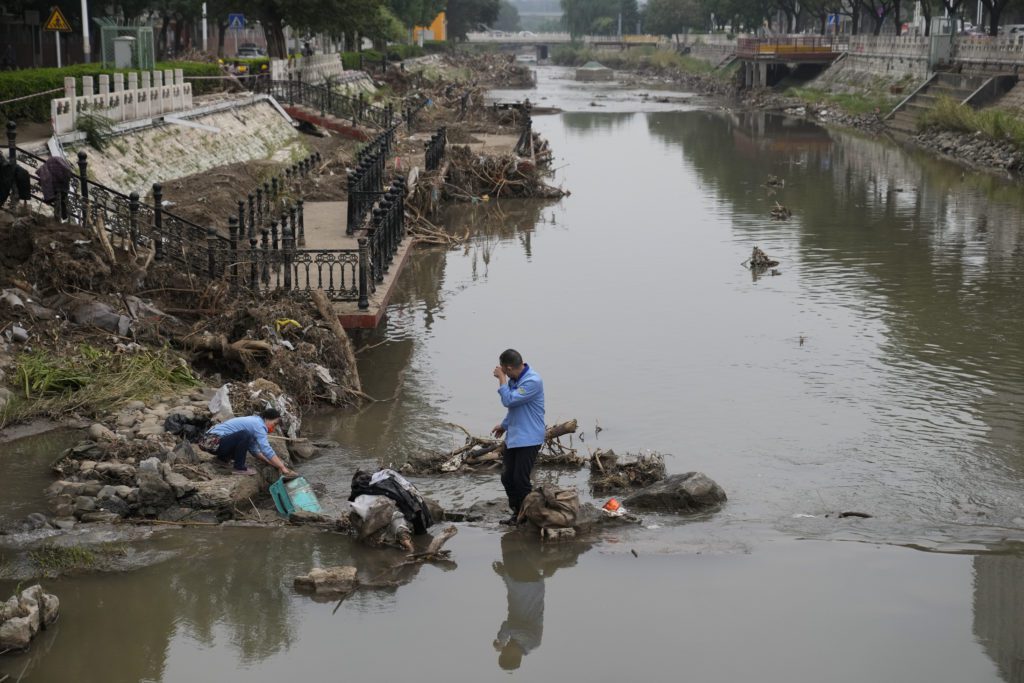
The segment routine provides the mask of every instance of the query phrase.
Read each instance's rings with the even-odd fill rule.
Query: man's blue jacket
[[[506,444],[508,448],[542,445],[545,439],[545,404],[543,382],[540,376],[530,368],[528,364],[524,364],[524,368],[518,379],[509,378],[508,382],[497,389],[502,403],[509,411],[501,424],[507,430]]]

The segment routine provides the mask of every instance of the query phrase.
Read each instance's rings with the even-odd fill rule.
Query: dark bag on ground
[[[359,470],[352,476],[351,491],[348,501],[353,501],[360,495],[383,495],[394,501],[408,522],[412,525],[414,533],[418,535],[426,533],[427,529],[435,523],[426,503],[412,484],[398,473],[389,469],[383,469],[375,473]]]
[[[191,418],[179,413],[175,413],[170,415],[165,419],[164,428],[166,432],[176,436],[180,436],[184,439],[190,442],[197,442],[211,426],[211,420],[206,418]]]
[[[549,485],[539,486],[526,496],[522,504],[521,514],[535,525],[542,528],[570,528],[575,526],[579,512],[579,501],[577,492],[572,489],[565,489]]]

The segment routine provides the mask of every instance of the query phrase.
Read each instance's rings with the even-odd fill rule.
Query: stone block
[[[335,595],[343,595],[353,592],[358,586],[356,567],[351,566],[339,566],[326,568],[314,568],[306,575],[294,577],[294,585],[296,589],[322,595],[328,594]]]

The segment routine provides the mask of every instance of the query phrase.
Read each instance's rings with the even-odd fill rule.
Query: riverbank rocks
[[[1013,141],[992,139],[979,132],[969,133],[932,129],[912,137],[914,143],[924,148],[953,158],[960,162],[975,166],[1011,172],[1021,172],[1024,168],[1024,153],[1017,149]]]
[[[0,648],[15,649],[26,649],[37,634],[55,622],[59,614],[59,600],[56,596],[44,592],[41,586],[37,584],[23,590],[0,605]]]
[[[638,510],[650,510],[685,513],[701,512],[716,509],[727,500],[724,490],[705,474],[697,472],[690,472],[683,474],[671,475],[663,480],[640,490],[625,498],[622,503],[627,509]]]
[[[297,576],[293,579],[295,588],[300,591],[313,593],[317,595],[329,595],[339,597],[350,594],[358,588],[357,571],[356,567],[350,566],[338,566],[325,568],[314,568],[307,575]]]

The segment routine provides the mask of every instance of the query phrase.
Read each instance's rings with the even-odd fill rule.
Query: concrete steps
[[[886,122],[891,129],[908,134],[916,134],[918,118],[933,108],[942,99],[947,98],[957,102],[962,102],[975,92],[985,81],[987,77],[950,73],[939,73],[928,86],[902,105]]]

